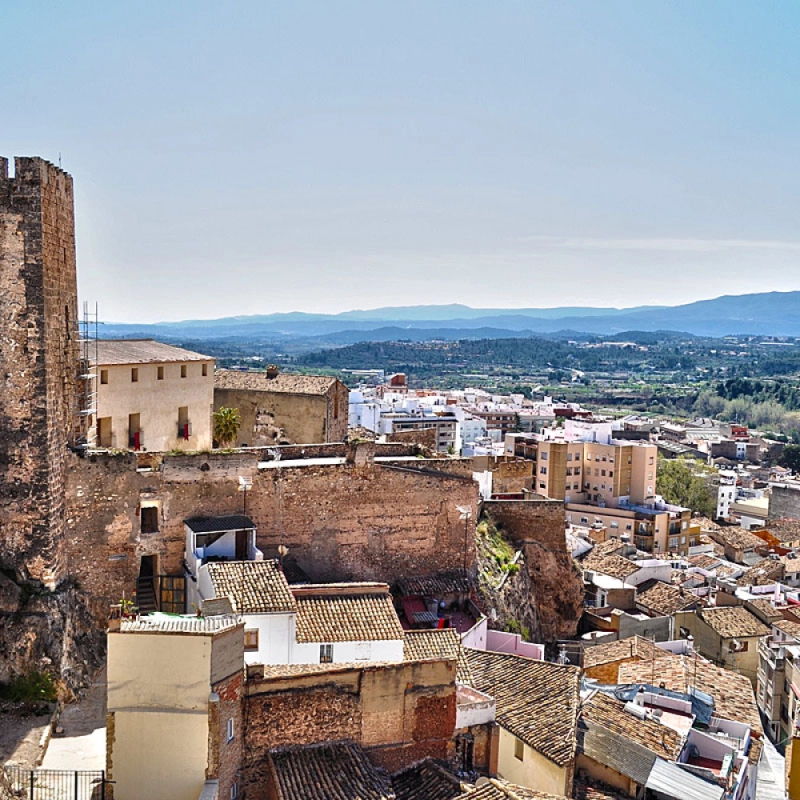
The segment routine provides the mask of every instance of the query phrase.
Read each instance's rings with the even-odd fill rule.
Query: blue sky
[[[297,310],[336,311],[385,305],[461,302],[476,306],[514,306],[670,304],[747,291],[800,289],[800,4],[792,2],[534,2],[247,2],[44,2],[8,0],[2,8],[0,154],[58,157],[75,178],[80,292],[83,300],[99,301],[103,318],[124,321],[149,321]]]

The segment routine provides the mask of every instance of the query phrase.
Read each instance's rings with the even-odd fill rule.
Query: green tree
[[[686,507],[705,516],[712,516],[715,511],[715,504],[710,491],[703,477],[695,472],[699,467],[698,463],[688,459],[678,458],[670,460],[659,458],[656,491],[669,503]]]
[[[219,447],[224,447],[228,446],[235,441],[241,425],[241,419],[238,409],[223,407],[213,413],[213,436]]]
[[[800,445],[792,444],[785,447],[779,461],[780,465],[792,470],[795,473],[800,473]]]

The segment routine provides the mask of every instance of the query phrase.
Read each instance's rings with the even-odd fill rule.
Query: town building
[[[96,343],[97,353],[95,370],[96,400],[96,447],[103,449],[126,449],[164,452],[174,450],[204,450],[212,447],[212,412],[215,362],[211,357],[152,340],[101,340]]]
[[[144,796],[153,800],[198,800],[205,789],[218,798],[236,798],[240,789],[244,731],[242,715],[243,657],[243,623],[234,617],[198,618],[155,615],[138,619],[120,619],[108,631],[107,741],[107,779],[113,783],[115,800],[138,800]]]
[[[680,611],[675,614],[675,622],[682,636],[693,635],[696,650],[715,664],[747,677],[755,688],[757,681],[757,672],[759,660],[759,643],[762,638],[770,635],[770,629],[748,610],[742,606],[720,606],[713,608],[699,608],[693,611]]]
[[[348,388],[334,377],[283,373],[271,365],[264,371],[217,370],[214,382],[214,410],[224,407],[237,409],[240,417],[240,427],[234,445],[238,447],[261,447],[282,444],[303,444],[341,442],[346,438],[348,426]]]

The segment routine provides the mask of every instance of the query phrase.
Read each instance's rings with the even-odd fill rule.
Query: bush
[[[41,702],[55,702],[57,698],[57,692],[52,677],[48,674],[34,671],[16,678],[8,684],[0,684],[0,699],[16,702],[36,703]]]

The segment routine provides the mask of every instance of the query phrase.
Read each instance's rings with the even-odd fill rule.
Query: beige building
[[[103,449],[127,449],[157,451],[210,449],[212,445],[212,413],[215,360],[208,356],[152,340],[102,340],[97,343],[98,355],[95,373],[96,399],[96,432],[95,447]]]
[[[270,446],[283,443],[306,444],[344,441],[348,431],[349,391],[341,381],[333,377],[278,373],[276,369],[263,372],[227,370],[218,370],[215,375],[214,396],[214,408],[229,407],[239,410],[241,425],[235,446]]]
[[[199,618],[158,615],[122,621],[118,629],[108,632],[107,740],[107,777],[113,784],[114,800],[198,800],[204,790],[212,797],[231,798],[238,796],[243,750],[242,706],[241,701],[244,655],[244,625],[233,617]]]
[[[770,635],[770,628],[765,625],[754,615],[742,606],[721,606],[712,608],[699,608],[693,611],[680,611],[675,614],[675,624],[684,638],[690,634],[694,637],[694,648],[703,656],[717,665],[740,674],[748,678],[756,689],[759,660],[759,643],[762,638]]]

